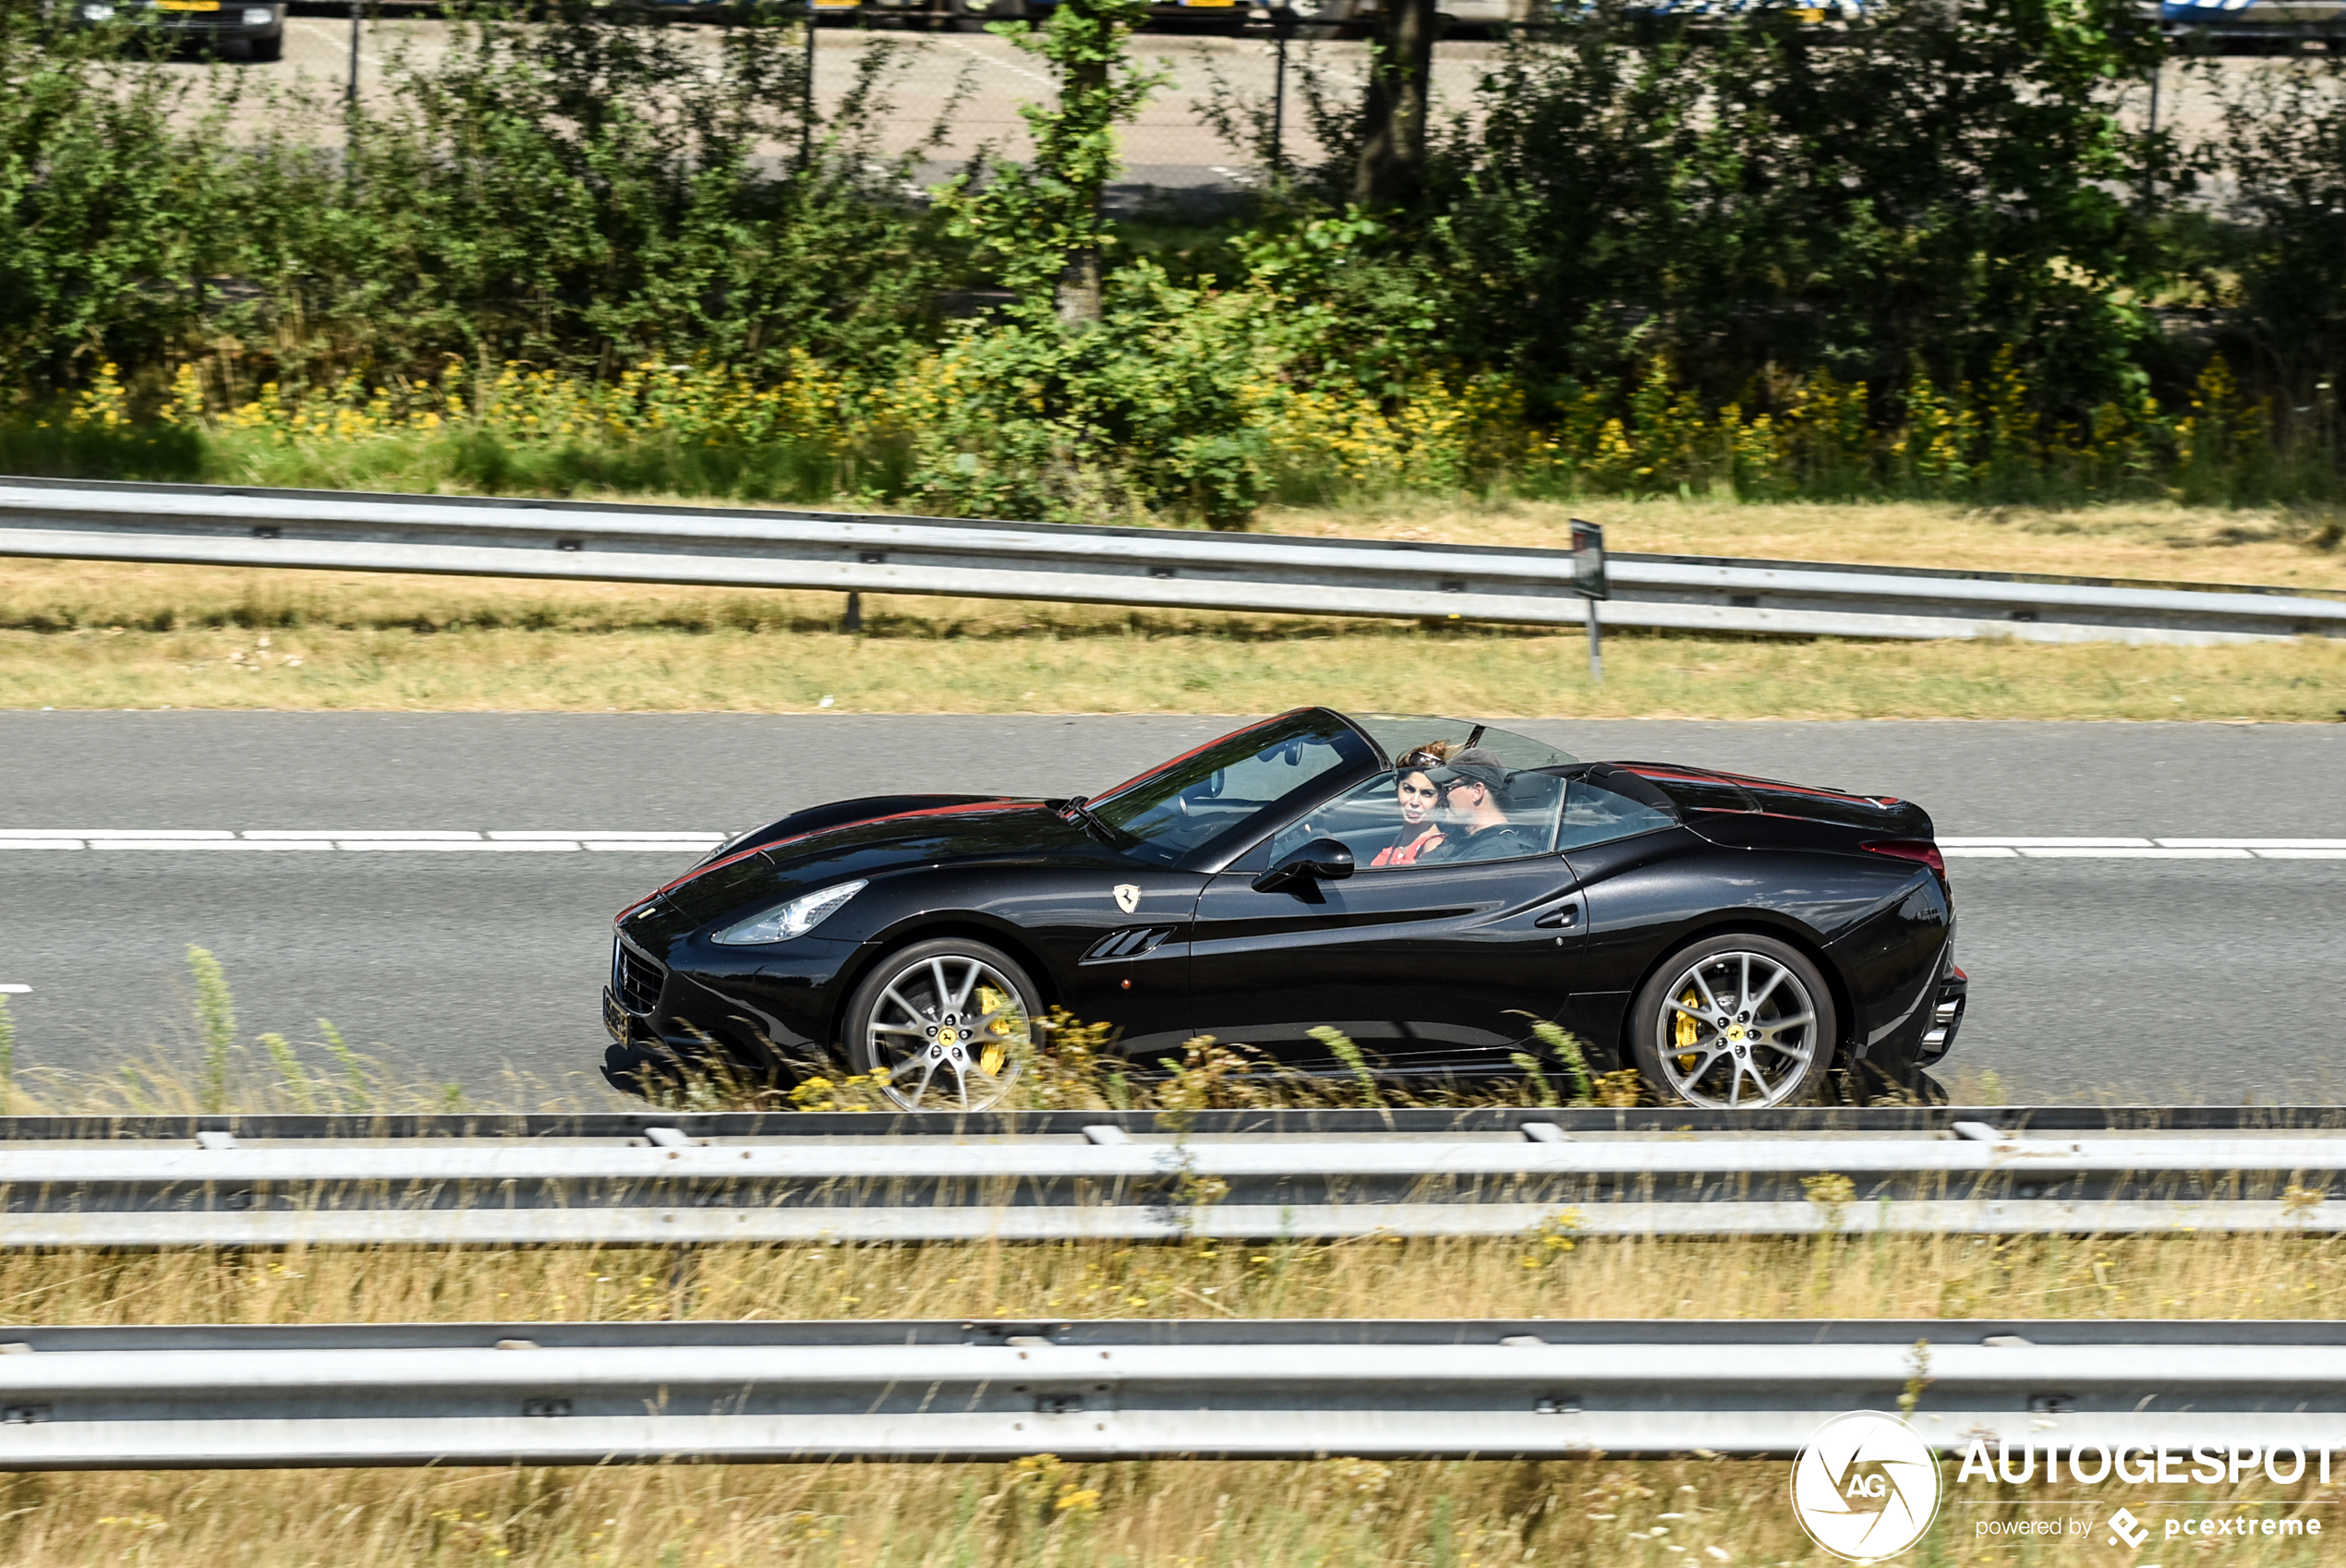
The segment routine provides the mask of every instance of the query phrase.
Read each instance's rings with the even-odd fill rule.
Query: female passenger
[[[1434,742],[1402,757],[1395,788],[1403,823],[1392,843],[1378,851],[1371,862],[1373,868],[1413,864],[1422,853],[1440,844],[1445,836],[1433,818],[1442,797],[1428,770],[1442,766],[1453,748],[1448,742]]]

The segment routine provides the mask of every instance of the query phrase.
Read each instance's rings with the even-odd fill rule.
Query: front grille
[[[623,1007],[631,1014],[648,1015],[657,1006],[665,980],[665,970],[660,964],[632,948],[625,941],[615,939],[611,988]]]

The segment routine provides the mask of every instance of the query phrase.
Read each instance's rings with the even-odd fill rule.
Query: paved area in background
[[[732,829],[825,798],[908,789],[1058,792],[1096,790],[1233,725],[1221,718],[384,714],[0,713],[0,828],[312,832],[535,831],[590,836]],[[548,853],[7,853],[0,862],[0,983],[32,986],[11,999],[27,1058],[89,1062],[188,1034],[182,953],[190,941],[217,951],[236,988],[242,1031],[311,1035],[321,1014],[427,1077],[489,1088],[508,1064],[545,1080],[593,1073],[601,1055],[595,1008],[612,911],[677,870],[665,850]],[[2346,1096],[2321,984],[2346,938],[2345,861],[1959,860],[1953,868],[1976,1011],[1953,1069],[1992,1068],[2025,1089],[2175,1100]],[[2346,838],[2346,726],[1547,721],[1516,726],[1583,754],[1687,760],[1921,800],[1947,837]]]
[[[876,117],[877,143],[887,153],[922,152],[914,184],[924,189],[985,146],[1015,159],[1033,151],[1018,103],[1049,101],[1048,66],[1001,39],[984,33],[866,31],[826,26],[817,34],[816,92],[827,114],[835,113],[856,85],[865,62],[888,59],[878,77],[889,112]],[[1133,41],[1134,58],[1170,76],[1119,139],[1127,185],[1168,190],[1240,189],[1253,182],[1260,151],[1249,129],[1242,148],[1223,138],[1200,107],[1219,99],[1241,113],[1267,111],[1276,66],[1269,39],[1153,32]],[[243,67],[255,84],[279,85],[303,78],[330,98],[329,112],[294,132],[338,146],[343,133],[337,112],[351,53],[348,25],[334,18],[289,18],[282,62]],[[1304,103],[1305,81],[1313,78],[1331,105],[1348,105],[1363,87],[1369,45],[1364,42],[1319,41],[1292,45],[1282,143],[1285,156],[1300,166],[1323,156]],[[444,54],[450,30],[442,21],[401,19],[364,22],[358,58],[362,97],[381,103],[383,72],[403,52],[426,65]],[[1496,42],[1453,37],[1437,50],[1433,80],[1437,117],[1470,110],[1475,82],[1505,52]],[[2165,69],[2158,115],[2161,127],[2204,137],[2219,127],[2221,99],[2207,76],[2171,65]],[[2267,58],[2226,58],[2209,62],[2225,90],[2237,91],[2289,63]],[[247,128],[287,129],[293,123],[258,95],[236,118]],[[2123,96],[2122,117],[2139,126],[2149,109],[2148,91],[2136,88]],[[718,30],[695,29],[687,36],[713,56]]]

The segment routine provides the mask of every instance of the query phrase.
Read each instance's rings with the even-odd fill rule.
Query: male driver
[[[1494,753],[1476,746],[1457,752],[1430,776],[1444,794],[1445,805],[1457,826],[1443,841],[1421,853],[1417,864],[1480,861],[1523,856],[1535,852],[1530,838],[1509,821],[1500,802],[1508,773]]]

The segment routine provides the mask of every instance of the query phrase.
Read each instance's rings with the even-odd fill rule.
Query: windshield
[[[1165,765],[1087,805],[1089,814],[1129,840],[1118,846],[1131,855],[1166,864],[1182,863],[1230,842],[1248,842],[1251,824],[1321,798],[1348,777],[1378,766],[1372,746],[1336,713],[1316,709],[1289,714],[1233,734]]]
[[[1493,752],[1507,769],[1518,770],[1568,765],[1581,760],[1569,754],[1531,738],[1471,720],[1433,716],[1370,714],[1350,716],[1353,723],[1372,737],[1383,750],[1388,766],[1412,752],[1444,742],[1453,751],[1473,746]]]

